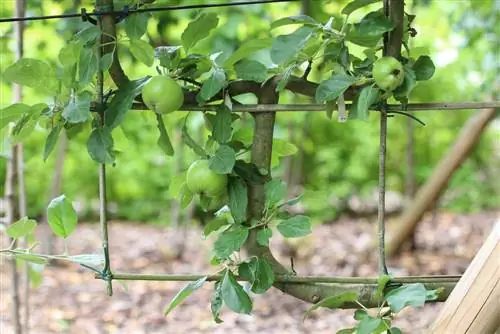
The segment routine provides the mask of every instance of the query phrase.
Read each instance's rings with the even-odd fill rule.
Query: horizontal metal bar
[[[441,103],[422,103],[408,104],[405,109],[402,104],[388,104],[388,111],[418,111],[441,110],[453,110],[476,109],[500,108],[500,101],[493,101],[491,102],[472,102],[450,103],[445,102]],[[233,112],[248,112],[252,113],[269,112],[322,112],[326,110],[326,104],[279,104],[259,105],[253,104],[251,105],[233,105]],[[217,107],[216,105],[197,106],[195,105],[186,105],[180,108],[183,111],[215,111]],[[146,107],[140,107],[137,105],[134,109],[143,109]],[[352,104],[347,104],[346,108],[350,108]]]
[[[373,277],[352,277],[330,276],[283,276],[275,276],[275,282],[282,283],[293,283],[297,284],[304,283],[333,283],[356,284],[377,284],[379,278]],[[139,274],[129,273],[112,273],[112,279],[117,280],[131,280],[154,281],[195,281],[203,277],[208,276],[207,281],[218,281],[222,279],[222,275],[204,275],[200,274],[180,275]],[[395,277],[390,282],[399,283],[457,283],[462,276],[451,276],[445,275],[443,276],[417,276]],[[102,279],[98,273],[95,278]],[[246,281],[239,277],[237,279],[241,281]]]

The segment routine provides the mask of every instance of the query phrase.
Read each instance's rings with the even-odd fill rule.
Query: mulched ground
[[[264,334],[332,333],[353,323],[352,310],[320,310],[303,322],[302,315],[309,305],[275,290],[254,297],[254,311],[252,316],[236,315],[226,309],[222,314],[223,324],[217,325],[211,320],[210,303],[212,284],[208,284],[190,297],[167,318],[162,315],[165,306],[184,284],[173,282],[128,282],[126,289],[114,282],[114,296],[106,296],[104,282],[93,279],[93,274],[75,265],[45,268],[42,286],[32,292],[31,321],[31,334],[56,333],[127,333],[135,334],[174,333],[260,333]],[[110,231],[112,267],[115,271],[146,273],[175,273],[180,274],[214,272],[208,265],[210,241],[201,241],[201,230],[192,228],[184,232],[178,230],[112,221]],[[389,262],[391,272],[398,275],[462,274],[488,235],[493,225],[500,217],[500,211],[465,215],[441,213],[434,217],[429,214],[419,226],[417,236],[418,252],[405,252]],[[290,243],[276,237],[271,248],[285,264],[293,255],[296,271],[301,275],[374,276],[376,272],[373,243],[375,232],[374,220],[354,220],[342,219],[335,223],[315,227],[312,236]],[[408,333],[425,333],[425,329],[436,317],[442,305],[428,305],[421,309],[402,312],[395,323]],[[70,254],[95,252],[100,246],[99,227],[94,224],[81,224],[69,243]],[[10,317],[9,277],[7,265],[2,257],[0,261],[0,333],[13,333]],[[181,260],[175,258],[178,241],[185,239],[185,248]]]

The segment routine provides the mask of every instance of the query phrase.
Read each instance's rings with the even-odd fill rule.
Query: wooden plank
[[[491,233],[473,260],[449,297],[440,313],[431,328],[431,334],[492,334],[498,331],[500,326],[500,220],[494,227]]]

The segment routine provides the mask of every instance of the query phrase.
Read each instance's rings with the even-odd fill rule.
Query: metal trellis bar
[[[105,11],[101,12],[97,11],[87,13],[84,11],[81,13],[39,16],[24,17],[2,18],[0,19],[0,23],[10,22],[29,21],[74,18],[82,17],[82,13],[86,15],[100,16],[111,15],[115,16],[118,15],[127,15],[135,13],[166,11],[197,9],[224,7],[241,6],[246,5],[267,4],[291,2],[296,2],[300,0],[257,0],[255,1],[241,1],[237,2],[215,3],[191,5],[184,5],[161,7],[155,7],[139,9],[131,9],[116,11]]]

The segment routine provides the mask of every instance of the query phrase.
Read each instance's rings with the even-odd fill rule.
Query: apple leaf
[[[234,150],[230,147],[226,145],[221,145],[215,153],[216,154],[209,159],[209,168],[213,171],[218,174],[227,174],[231,173],[235,163],[236,159],[236,155]]]
[[[255,81],[261,83],[265,81],[267,77],[267,70],[266,66],[259,62],[254,60],[243,60],[237,63],[236,63],[234,67],[238,78],[245,80]]]
[[[7,68],[2,74],[2,78],[8,83],[17,83],[17,84],[35,89],[37,92],[51,96],[57,95],[59,91],[59,80],[57,79],[55,71],[53,67],[45,62],[37,59],[27,58],[22,58]]]
[[[148,13],[133,13],[127,16],[124,21],[124,25],[125,31],[127,35],[131,40],[135,39],[139,39],[146,33],[149,15]]]
[[[379,2],[382,3],[382,0],[354,0],[346,5],[342,10],[341,13],[345,15],[349,15],[353,12],[368,5]]]
[[[87,121],[91,118],[90,111],[90,107],[92,100],[92,95],[90,92],[84,91],[72,99],[64,109],[62,113],[62,117],[69,123],[83,123]]]
[[[50,154],[52,152],[56,145],[59,137],[60,131],[62,130],[63,126],[61,125],[57,125],[52,128],[47,137],[45,144],[43,156],[43,160],[46,161]]]
[[[264,187],[265,191],[265,209],[269,209],[272,208],[285,197],[287,188],[285,182],[279,179],[273,179],[266,183]]]
[[[29,217],[24,217],[22,218],[11,225],[7,227],[6,231],[5,231],[7,235],[14,239],[21,238],[33,232],[37,225],[37,221],[27,218]]]
[[[379,99],[380,95],[380,91],[376,88],[372,86],[365,86],[361,91],[355,99],[353,103],[349,114],[349,118],[352,119],[368,120],[369,112],[370,107]]]
[[[147,66],[152,66],[154,62],[154,56],[155,52],[153,47],[148,43],[142,40],[138,39],[130,39],[130,45],[129,49],[133,56],[138,60]]]
[[[281,35],[276,38],[273,43],[270,52],[271,59],[274,63],[279,65],[287,63],[294,59],[313,35],[313,33],[318,29],[308,26],[304,26],[299,28],[294,32],[290,34],[286,35]]]
[[[286,238],[292,238],[305,236],[311,233],[311,222],[309,217],[302,215],[297,215],[280,222],[277,226],[278,231]]]
[[[225,86],[226,82],[226,75],[223,69],[215,67],[212,68],[210,77],[204,81],[202,86],[200,90],[199,97],[204,101],[208,101],[220,91]]]
[[[237,313],[250,314],[252,307],[252,302],[250,298],[241,285],[237,282],[235,277],[230,270],[226,270],[221,286],[221,292],[222,298],[225,304],[232,310]]]
[[[73,207],[71,202],[64,196],[66,195],[61,195],[50,202],[47,208],[47,221],[53,233],[60,237],[66,238],[75,230],[77,223],[77,217],[76,212]]]
[[[215,241],[213,249],[216,256],[221,259],[227,259],[234,252],[240,249],[248,238],[249,231],[245,228],[238,225],[234,225],[229,229],[221,233],[216,241]]]
[[[207,276],[204,276],[196,281],[188,283],[183,289],[179,291],[166,308],[164,312],[165,317],[166,316],[176,307],[196,290],[203,286],[204,283],[206,282]]]
[[[243,223],[246,219],[246,213],[248,201],[247,187],[245,182],[241,178],[237,177],[229,177],[228,188],[229,202],[229,206],[232,215],[236,223]]]
[[[258,244],[266,247],[269,246],[269,241],[272,236],[272,231],[271,229],[266,227],[259,230],[258,231],[256,237]]]
[[[432,60],[429,56],[420,56],[413,65],[412,68],[415,73],[415,77],[417,81],[423,81],[428,80],[434,75],[435,71],[435,66]]]
[[[356,82],[356,78],[351,76],[345,75],[339,74],[341,75],[334,75],[329,79],[321,82],[317,88],[316,92],[315,97],[317,103],[322,103],[336,99],[346,91],[350,86]]]
[[[217,27],[219,19],[215,13],[202,13],[194,20],[189,23],[187,27],[184,31],[181,36],[182,44],[185,49],[187,54],[189,49],[196,45],[198,42],[208,36],[211,30]]]
[[[99,163],[108,164],[113,163],[115,158],[115,154],[113,150],[114,144],[110,129],[105,127],[103,128],[97,128],[93,130],[87,142],[87,149],[89,154],[92,159]]]

